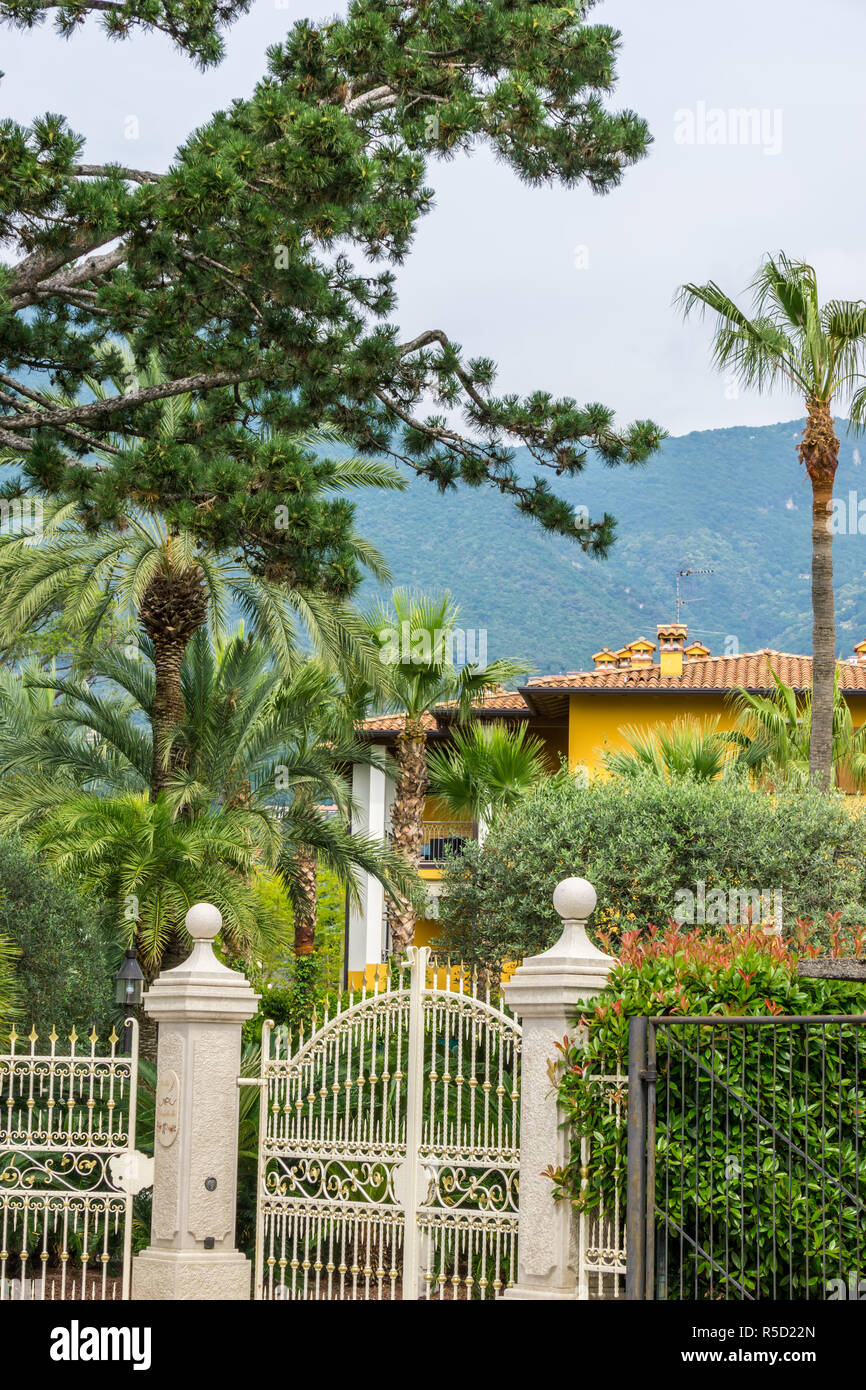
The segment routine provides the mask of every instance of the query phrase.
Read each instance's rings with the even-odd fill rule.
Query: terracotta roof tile
[[[521,694],[516,691],[492,691],[485,693],[481,699],[473,702],[473,709],[517,710],[529,713],[525,702]],[[437,711],[450,712],[456,708],[455,702],[447,702],[436,707]]]
[[[811,687],[811,657],[764,650],[733,656],[710,656],[685,662],[681,676],[662,677],[658,664],[632,669],[604,670],[572,674],[536,677],[530,680],[527,687],[530,697],[534,690],[591,691],[611,689],[625,691],[638,688],[649,688],[674,691],[701,690],[727,690],[739,687],[751,690],[768,690],[774,688],[771,669],[787,684],[801,690]],[[839,663],[841,689],[866,693],[866,665],[844,661]]]
[[[680,677],[662,677],[659,665],[646,665],[628,669],[606,669],[533,677],[525,686],[527,699],[518,691],[498,690],[486,693],[474,706],[479,711],[523,712],[531,719],[534,713],[533,694],[554,693],[649,690],[709,692],[727,691],[740,686],[751,691],[771,691],[775,688],[770,672],[774,671],[783,682],[801,692],[811,686],[811,657],[764,649],[735,656],[708,656],[686,661]],[[841,690],[866,694],[866,665],[842,660],[839,664]],[[368,717],[359,727],[359,732],[388,735],[399,733],[403,726],[402,713]],[[434,713],[425,713],[421,719],[427,732],[444,734],[456,705],[451,701],[437,706]]]
[[[517,691],[496,690],[485,693],[482,698],[473,702],[473,708],[482,711],[494,710],[523,712],[529,718],[531,714],[522,695]],[[401,731],[403,725],[403,716],[400,712],[390,714],[368,717],[358,727],[361,731],[388,733]],[[425,731],[436,731],[440,726],[440,721],[449,717],[456,708],[456,702],[445,702],[435,707],[435,714],[425,713],[422,717],[422,723]]]
[[[361,730],[376,732],[400,732],[404,725],[404,716],[400,711],[387,714],[369,717],[357,726]],[[423,728],[428,731],[436,730],[437,722],[433,715],[425,712],[422,716],[421,721]]]

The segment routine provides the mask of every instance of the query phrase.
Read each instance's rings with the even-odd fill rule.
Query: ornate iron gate
[[[49,1050],[38,1052],[39,1039],[34,1030],[24,1039],[12,1028],[9,1053],[0,1055],[0,1299],[104,1300],[129,1297],[133,1195],[152,1182],[152,1160],[134,1151],[138,1053],[137,1026],[131,1023],[131,1055],[117,1053],[119,1039],[113,1029],[102,1052],[94,1029],[85,1040],[71,1029],[68,1051],[57,1052],[60,1039],[54,1028],[46,1041]]]
[[[266,1024],[262,1042],[255,1297],[259,1299],[490,1299],[515,1281],[517,1265],[520,1027],[514,1018],[466,986],[464,972],[436,972],[428,982],[428,950],[411,948],[409,969],[390,975],[382,990],[354,998],[294,1050],[287,1035]]]
[[[628,1297],[635,1299],[820,1299],[848,1297],[866,1274],[862,1232],[866,1211],[866,1105],[866,1016],[659,1017],[630,1020],[628,1175]]]

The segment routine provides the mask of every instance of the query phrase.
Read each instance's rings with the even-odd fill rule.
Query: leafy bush
[[[20,1005],[17,1016],[29,1029],[32,1023],[40,1034],[46,1034],[54,1025],[65,1033],[73,1024],[80,1032],[94,1024],[101,1033],[109,1027],[116,1015],[114,976],[121,960],[121,950],[105,904],[59,875],[14,838],[0,838],[0,931],[20,952],[14,968]]]
[[[0,1044],[5,1047],[9,1026],[20,1014],[21,989],[16,973],[16,966],[20,956],[18,949],[6,935],[0,933]]]
[[[317,890],[317,920],[314,953],[307,956],[296,956],[293,947],[293,918],[290,900],[279,879],[262,875],[256,885],[262,916],[270,919],[263,925],[262,938],[275,944],[261,954],[248,972],[251,983],[262,996],[257,1014],[244,1027],[245,1041],[260,1042],[263,1021],[268,1018],[295,1031],[309,1027],[315,1010],[320,1011],[326,996],[335,997],[341,993],[344,944],[344,890],[338,876],[326,870],[319,870]]]
[[[735,896],[750,891],[778,896],[787,931],[798,917],[824,921],[826,911],[839,908],[843,924],[866,922],[866,820],[839,795],[822,795],[809,789],[768,795],[740,782],[706,784],[685,777],[666,783],[652,776],[598,781],[585,788],[564,771],[539,785],[523,803],[494,827],[482,847],[471,844],[444,869],[445,891],[439,905],[442,933],[436,944],[483,968],[498,970],[505,962],[546,949],[557,936],[560,924],[550,901],[558,880],[574,874],[589,878],[599,895],[590,930],[620,934],[667,922],[683,904],[677,890],[706,897],[705,926],[740,918],[727,910]],[[720,916],[715,907],[722,898],[726,911]]]
[[[680,1029],[657,1029],[657,1204],[716,1258],[715,1272],[704,1254],[696,1256],[688,1241],[668,1243],[667,1296],[734,1296],[717,1272],[726,1262],[749,1296],[782,1297],[825,1296],[826,1279],[858,1269],[860,1213],[843,1193],[860,1191],[858,1152],[865,1136],[856,1079],[866,1071],[866,1029],[822,1036],[822,1030],[719,1028],[685,1025]],[[858,1014],[863,1008],[863,987],[838,981],[798,979],[796,955],[817,953],[806,924],[799,925],[799,941],[786,942],[735,928],[708,936],[677,930],[627,933],[605,989],[585,1008],[583,1033],[564,1055],[559,1096],[571,1127],[572,1153],[566,1169],[551,1173],[558,1194],[589,1214],[612,1210],[626,1189],[627,1136],[624,1085],[603,1078],[627,1071],[629,1018],[648,1015],[751,1015]],[[702,1084],[677,1044],[686,1028],[692,1055],[700,1042]],[[835,953],[862,950],[862,933],[846,939],[832,920]],[[778,1136],[755,1120],[755,1109],[772,1118]],[[590,1162],[585,1168],[580,1141],[590,1138]],[[802,1156],[819,1155],[820,1166]],[[833,1175],[825,1183],[821,1165]]]

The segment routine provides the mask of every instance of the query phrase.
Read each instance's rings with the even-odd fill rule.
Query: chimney
[[[628,644],[625,650],[629,652],[631,657],[631,664],[633,668],[647,668],[652,666],[655,649],[655,645],[642,637]]]
[[[684,648],[684,658],[686,663],[699,659],[703,659],[711,655],[710,649],[697,639]]]
[[[866,664],[866,641],[862,641],[853,647],[854,654],[852,660],[855,664]]]
[[[609,647],[605,646],[592,657],[596,670],[614,669],[616,663],[615,653]]]
[[[684,648],[687,631],[686,625],[677,623],[657,626],[657,633],[660,655],[660,673],[662,677],[680,678],[683,672]]]
[[[617,669],[626,669],[631,667],[632,661],[631,652],[628,647],[623,647],[614,653],[615,663]]]

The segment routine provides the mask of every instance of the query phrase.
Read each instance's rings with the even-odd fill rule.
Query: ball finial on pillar
[[[564,922],[573,921],[586,921],[596,907],[597,901],[596,890],[589,881],[581,877],[572,876],[560,881],[553,893],[553,905]]]
[[[193,905],[188,911],[185,918],[186,930],[195,941],[206,940],[213,941],[222,927],[222,916],[218,908],[213,904],[202,902]]]

